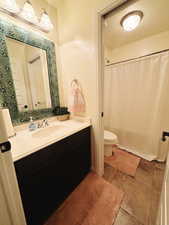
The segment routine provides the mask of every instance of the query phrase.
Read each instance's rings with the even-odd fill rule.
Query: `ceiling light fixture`
[[[24,5],[20,13],[20,17],[21,17],[25,20],[29,22],[34,24],[38,24],[38,20],[35,14],[34,10],[30,1],[28,0],[27,0]]]
[[[19,12],[19,8],[15,0],[5,0],[3,4],[3,8],[8,11],[15,14]]]
[[[44,10],[41,16],[39,26],[44,30],[48,32],[53,29],[53,25],[49,17],[48,13]]]
[[[143,12],[141,11],[133,11],[127,14],[122,18],[120,23],[124,30],[129,32],[130,31],[134,30],[140,23],[143,17]]]

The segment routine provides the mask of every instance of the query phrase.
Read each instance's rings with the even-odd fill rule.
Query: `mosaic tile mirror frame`
[[[9,22],[0,19],[0,106],[4,107],[9,108],[10,113],[13,123],[16,124],[28,121],[31,115],[34,119],[38,119],[54,115],[53,114],[53,109],[60,106],[59,101],[59,95],[57,75],[56,61],[55,50],[55,46],[53,42],[46,39],[36,33],[28,31],[24,29]],[[20,113],[18,109],[16,96],[10,63],[7,47],[6,41],[6,37],[10,38],[38,48],[42,49],[46,51],[48,70],[50,90],[51,98],[52,108],[42,109],[30,111],[21,112]]]

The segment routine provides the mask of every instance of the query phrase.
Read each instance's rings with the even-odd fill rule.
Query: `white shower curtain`
[[[105,125],[105,129],[109,130],[117,134],[119,141],[119,145],[127,150],[148,160],[156,159],[160,161],[165,161],[168,148],[168,141],[164,142],[161,141],[162,131],[169,131],[169,52],[165,52],[135,60],[106,67],[105,69],[104,90],[104,109],[105,117],[104,121]]]

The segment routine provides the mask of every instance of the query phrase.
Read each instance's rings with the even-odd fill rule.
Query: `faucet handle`
[[[44,127],[49,126],[48,120],[44,119],[40,122],[38,122],[37,126],[39,127],[37,128],[41,128]]]

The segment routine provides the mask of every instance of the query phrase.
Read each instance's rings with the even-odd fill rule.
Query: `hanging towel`
[[[79,83],[75,78],[71,83],[70,93],[68,105],[69,112],[74,113],[81,113],[85,112],[85,100],[83,95],[82,90]]]

